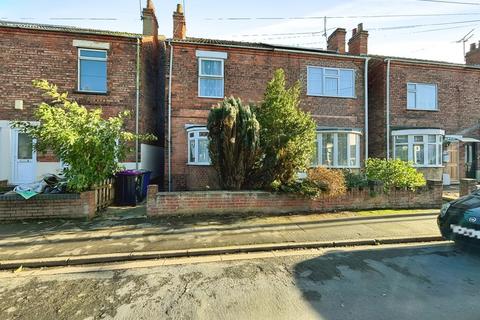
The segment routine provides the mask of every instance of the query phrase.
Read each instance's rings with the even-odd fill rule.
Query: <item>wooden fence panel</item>
[[[94,187],[95,195],[96,210],[97,212],[101,211],[105,209],[113,203],[115,195],[114,190],[114,178],[104,180],[102,183]]]

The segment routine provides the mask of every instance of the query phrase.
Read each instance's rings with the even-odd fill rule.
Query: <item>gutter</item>
[[[386,155],[387,159],[390,159],[390,67],[391,59],[386,59],[387,64],[386,77],[386,130],[386,145],[387,151]]]
[[[172,188],[171,158],[172,154],[171,149],[172,144],[171,139],[171,118],[172,100],[172,96],[171,92],[172,86],[173,59],[173,46],[170,40],[167,41],[170,51],[169,71],[168,92],[168,133],[167,138],[168,152],[167,156],[168,170],[168,191],[171,192]]]
[[[364,101],[365,115],[365,130],[364,141],[365,147],[364,145],[365,151],[365,162],[368,158],[369,154],[369,150],[368,146],[369,142],[369,128],[368,117],[369,115],[368,110],[369,106],[368,99],[368,66],[370,58],[368,56],[365,60],[364,73],[364,91],[365,89],[364,95],[365,103]]]
[[[135,167],[137,171],[139,168],[139,137],[138,139],[139,131],[139,117],[140,83],[140,37],[137,37],[136,52],[136,95],[135,118],[135,135],[136,133],[135,142]]]
[[[370,59],[370,57],[357,55],[343,54],[332,53],[322,52],[314,52],[305,50],[287,49],[277,48],[273,48],[273,52],[277,52],[296,53],[313,55],[317,55],[334,57],[345,58],[366,59]]]

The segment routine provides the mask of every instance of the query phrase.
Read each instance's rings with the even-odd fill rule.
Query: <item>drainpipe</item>
[[[135,167],[137,171],[139,168],[139,141],[138,137],[139,131],[139,113],[140,91],[140,39],[141,38],[137,37],[136,58],[136,95],[135,118],[135,135],[136,133],[135,142]]]
[[[172,82],[173,60],[173,46],[169,40],[168,44],[170,48],[170,53],[169,72],[168,95],[168,133],[167,137],[168,151],[168,191],[171,192],[172,190],[172,184],[171,163],[171,158],[172,154],[171,149],[172,144],[171,141],[171,118],[172,96],[171,92],[172,86]]]
[[[390,65],[391,61],[390,59],[386,59],[387,64],[386,77],[386,136],[387,158],[388,159],[390,159]]]
[[[368,102],[368,66],[370,58],[368,56],[365,60],[364,73],[364,92],[365,120],[365,132],[364,136],[365,152],[365,162],[368,158],[369,154],[368,155],[369,149],[368,150],[369,137],[369,132],[368,115],[369,117],[368,110],[369,105]]]

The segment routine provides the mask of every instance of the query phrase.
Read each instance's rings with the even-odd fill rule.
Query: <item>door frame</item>
[[[18,176],[17,172],[17,168],[18,142],[18,135],[21,131],[18,129],[11,129],[11,177],[12,175],[11,183],[13,184],[17,184],[22,183],[17,180]],[[33,180],[35,180],[35,177],[37,169],[37,154],[34,148],[32,151],[32,162],[34,174]],[[35,141],[33,138],[32,142],[35,143]]]

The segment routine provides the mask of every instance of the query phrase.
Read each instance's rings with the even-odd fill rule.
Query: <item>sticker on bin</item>
[[[450,226],[453,232],[453,233],[461,235],[472,238],[480,239],[480,230],[477,230],[463,227],[456,225],[451,224]]]

